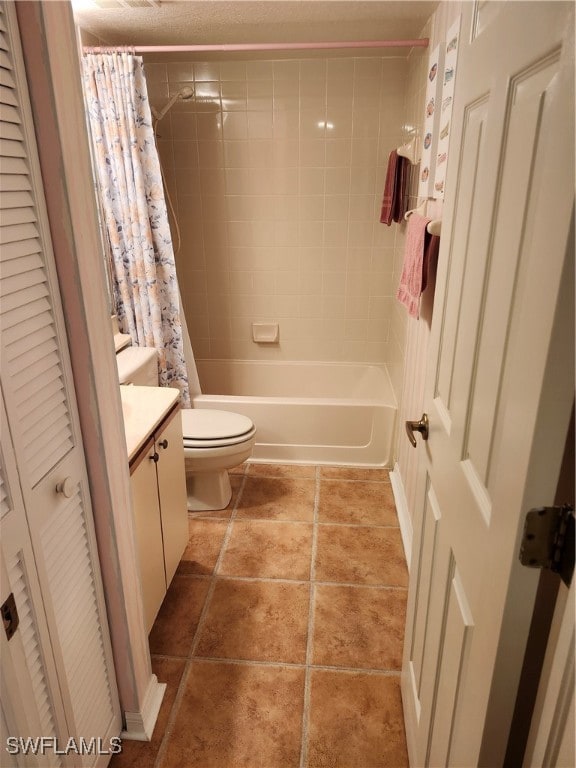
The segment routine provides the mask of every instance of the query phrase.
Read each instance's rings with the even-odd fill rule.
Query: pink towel
[[[418,318],[419,314],[420,295],[423,289],[423,265],[425,245],[426,226],[431,219],[421,216],[417,213],[412,213],[408,220],[408,222],[402,274],[396,296],[398,300],[406,306],[411,317]]]

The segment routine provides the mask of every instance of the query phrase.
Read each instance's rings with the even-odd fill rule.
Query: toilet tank
[[[119,379],[120,384],[130,384],[142,386],[158,386],[158,358],[157,351],[153,348],[135,347],[131,346],[119,351],[116,357]]]

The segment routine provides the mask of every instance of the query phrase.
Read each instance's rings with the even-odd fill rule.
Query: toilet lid
[[[232,412],[208,409],[183,409],[181,413],[184,442],[191,441],[212,441],[224,442],[232,438],[238,438],[246,435],[255,427],[248,417]]]

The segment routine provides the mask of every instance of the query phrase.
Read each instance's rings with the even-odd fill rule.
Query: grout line
[[[329,476],[321,476],[320,481],[329,483],[334,482],[349,484],[347,483],[358,483],[365,484],[367,483],[383,485],[391,485],[391,481],[388,479],[360,478],[356,478]]]
[[[307,585],[312,583],[316,586],[341,587],[346,587],[364,589],[389,590],[407,592],[408,586],[381,584],[383,583],[367,584],[348,582],[329,581],[319,580],[309,580],[268,577],[255,577],[224,574],[216,574],[215,578],[224,581],[239,581],[271,583],[278,583],[296,585]],[[181,578],[196,580],[206,580],[214,578],[213,576],[202,575],[198,574],[176,574]]]
[[[236,517],[234,522],[241,523],[252,523],[257,522],[266,523],[270,523],[278,525],[286,524],[295,525],[304,525],[308,527],[313,527],[313,520],[308,521],[298,520],[270,519],[264,518],[252,518]],[[222,520],[217,520],[218,522],[222,522]],[[396,527],[395,525],[390,527]]]
[[[193,657],[198,645],[206,616],[208,612],[208,608],[215,590],[219,568],[223,559],[224,553],[230,538],[238,504],[243,492],[245,481],[245,476],[240,486],[227,527],[226,532],[223,538],[219,554],[211,575],[211,583],[207,593],[201,614],[199,618],[198,623],[194,637],[189,653],[189,657]]]
[[[308,579],[294,579],[284,578],[262,577],[255,577],[234,575],[222,574],[218,574],[217,578],[224,581],[238,581],[274,583],[286,583],[294,585],[308,585],[311,581]]]
[[[316,525],[323,526],[336,526],[358,528],[367,528],[399,530],[399,525],[390,525],[367,523],[337,522],[338,521],[322,521],[318,520]],[[262,522],[278,524],[300,524],[309,526],[314,525],[314,520],[288,519],[283,519],[259,517],[243,517],[235,518],[237,522]],[[189,518],[190,519],[212,520],[215,522],[229,522],[230,517],[224,518]]]
[[[230,664],[240,666],[288,667],[287,668],[313,671],[312,670],[341,672],[349,674],[363,674],[374,675],[397,676],[401,675],[401,669],[387,669],[352,667],[330,665],[314,664],[310,665],[292,662],[239,659],[232,659],[224,657],[196,657],[190,661],[201,663],[213,663]]]
[[[319,665],[315,664],[310,667],[310,669],[324,671],[329,671],[340,672],[348,674],[365,674],[374,676],[379,675],[399,677],[401,676],[401,669],[382,669],[346,667],[341,667],[333,665]]]
[[[175,697],[167,724],[154,764],[154,768],[159,768],[163,759],[178,712],[183,698],[192,664],[194,660],[194,654],[200,639],[208,609],[217,582],[216,573],[221,561],[225,547],[231,534],[232,526],[238,504],[244,488],[246,475],[244,474],[234,505],[220,550],[219,556],[210,577],[211,583],[206,596],[186,662],[183,674]]]
[[[312,539],[310,569],[310,580],[309,610],[306,655],[306,665],[302,722],[300,764],[300,768],[305,768],[308,761],[308,734],[311,692],[311,673],[310,669],[313,659],[314,627],[315,601],[315,575],[317,550],[318,516],[320,497],[320,467],[316,468]]]
[[[388,529],[399,530],[399,525],[390,525],[367,523],[338,522],[338,521],[318,521],[318,525],[323,526],[338,526],[342,527],[363,528]]]
[[[160,768],[163,758],[168,746],[179,708],[185,692],[192,663],[192,659],[187,659],[185,665],[183,673],[176,694],[158,751],[155,758],[153,768]]]
[[[334,671],[352,674],[361,674],[395,676],[401,676],[401,669],[385,669],[341,666],[324,664],[310,664],[293,662],[240,659],[221,657],[195,657],[187,660],[182,657],[171,656],[160,654],[154,654],[153,657],[157,659],[170,660],[186,661],[190,663],[222,663],[240,666],[289,667],[287,668],[306,670]]]
[[[365,584],[342,582],[320,581],[316,581],[315,586],[341,587],[365,589],[385,590],[407,592],[409,587],[406,587],[397,585],[377,584]]]
[[[351,483],[369,483],[390,486],[392,482],[388,479],[350,478],[320,476],[320,482],[336,482],[348,484]],[[294,480],[311,480],[315,478],[308,475],[284,474],[275,474],[265,473],[259,474],[250,472],[246,475],[251,479],[271,479]]]
[[[218,558],[214,567],[212,575],[214,579],[218,576],[219,569],[223,559],[225,551],[230,539],[234,522],[235,522],[239,502],[243,494],[244,488],[246,481],[246,475],[244,475],[238,491],[237,496],[228,523],[227,529],[223,540]]]
[[[314,583],[316,576],[316,561],[318,537],[318,521],[320,498],[320,469],[317,467],[313,514],[313,527],[311,560],[310,577],[310,581]]]

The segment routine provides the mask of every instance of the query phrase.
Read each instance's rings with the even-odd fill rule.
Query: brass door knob
[[[417,444],[414,432],[419,432],[422,436],[422,440],[428,440],[429,434],[429,423],[427,414],[424,413],[419,421],[405,421],[406,432],[413,447],[417,447]]]

